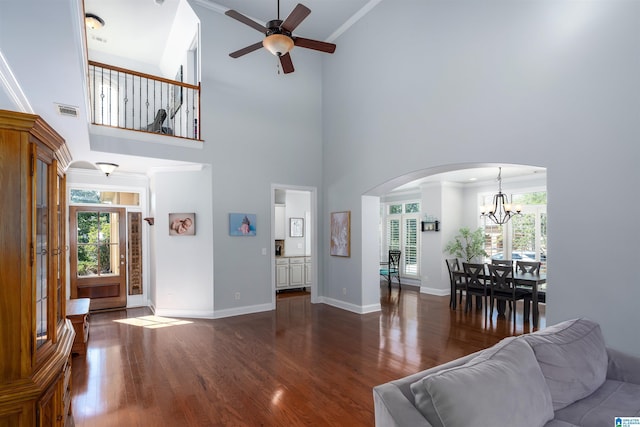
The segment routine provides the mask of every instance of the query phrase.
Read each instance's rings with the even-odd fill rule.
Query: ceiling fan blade
[[[234,10],[229,10],[225,11],[225,15],[237,20],[240,22],[245,24],[263,33],[263,34],[267,32],[267,28],[263,25],[245,16]]]
[[[236,51],[229,54],[230,57],[235,58],[245,55],[259,49],[263,46],[262,41],[256,43]]]
[[[327,53],[334,53],[336,48],[335,44],[309,39],[298,37],[293,37],[294,42],[295,46],[311,49]]]
[[[298,4],[294,9],[284,21],[280,27],[280,28],[285,30],[289,32],[293,32],[293,31],[311,12],[311,10],[302,4]]]
[[[280,56],[280,61],[283,71],[285,74],[289,73],[294,72],[294,68],[291,57],[289,53]]]

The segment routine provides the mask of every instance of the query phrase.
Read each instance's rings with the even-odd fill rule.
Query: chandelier
[[[522,209],[521,205],[513,205],[509,201],[507,196],[502,193],[501,180],[501,167],[499,167],[498,182],[499,189],[498,193],[493,196],[493,201],[491,205],[484,205],[480,207],[481,211],[481,217],[487,217],[497,224],[499,225],[506,224],[512,216],[521,214]]]

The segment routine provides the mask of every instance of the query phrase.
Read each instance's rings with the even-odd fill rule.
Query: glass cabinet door
[[[55,197],[56,201],[56,212],[55,227],[57,228],[56,239],[55,264],[56,270],[55,274],[56,280],[56,303],[55,307],[56,317],[55,316],[57,326],[63,321],[63,311],[62,307],[66,301],[64,289],[66,279],[64,262],[65,258],[64,255],[66,250],[65,227],[64,221],[62,220],[65,216],[65,206],[64,202],[65,198],[65,178],[56,174],[56,193]]]
[[[36,348],[40,347],[49,340],[48,333],[49,329],[48,322],[48,272],[49,230],[48,179],[49,165],[38,158],[36,169],[36,234],[35,251],[36,273],[36,293],[35,297],[36,327]]]

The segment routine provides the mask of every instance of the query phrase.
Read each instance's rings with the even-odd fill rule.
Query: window
[[[546,202],[546,192],[532,192],[530,193],[516,194],[512,195],[512,203],[522,204],[522,215],[513,216],[505,225],[497,225],[488,220],[484,220],[485,240],[485,249],[491,259],[508,259],[528,261],[542,261],[541,271],[546,271],[547,249],[547,225]],[[483,197],[483,204],[491,203],[492,194]]]
[[[77,276],[93,276],[120,275],[119,267],[120,259],[119,255],[120,243],[118,239],[118,228],[120,224],[119,214],[107,212],[77,212]]]
[[[70,189],[70,204],[102,204],[117,205],[140,206],[140,197],[139,193],[129,192],[105,191],[78,189]]]
[[[399,250],[402,252],[401,261],[401,275],[404,277],[419,277],[419,233],[418,233],[420,221],[420,202],[407,202],[405,203],[397,203],[387,204],[385,210],[383,210],[385,230],[381,240],[383,242],[381,246],[381,260],[386,261],[388,254],[388,250]]]

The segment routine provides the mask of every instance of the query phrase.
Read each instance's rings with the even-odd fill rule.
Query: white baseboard
[[[360,306],[335,299],[326,297],[320,297],[319,302],[341,309],[359,314],[364,314],[368,313],[381,311],[381,305],[378,303],[365,306]]]
[[[450,290],[448,289],[439,289],[435,288],[423,287],[421,285],[420,289],[420,293],[421,293],[438,296],[445,296],[450,295]]]
[[[235,308],[219,310],[215,310],[213,314],[212,318],[216,319],[235,316],[255,313],[267,311],[270,311],[274,309],[272,304],[268,303],[269,304],[262,304],[250,306],[246,306]]]
[[[166,317],[189,318],[194,318],[213,319],[215,314],[212,311],[206,310],[172,309],[170,308],[163,309],[159,309],[155,308],[151,308],[156,316]]]

